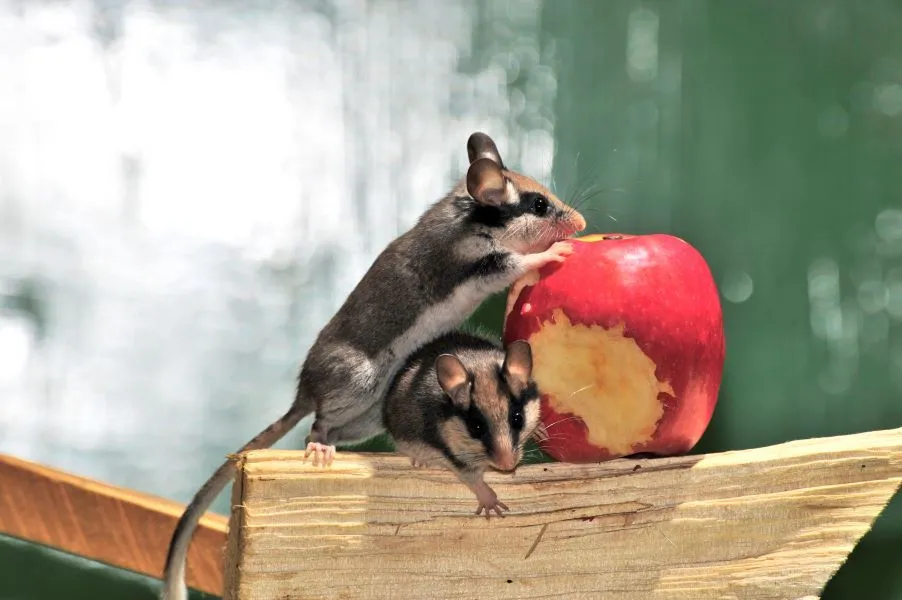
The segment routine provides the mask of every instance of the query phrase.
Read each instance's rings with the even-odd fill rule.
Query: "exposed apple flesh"
[[[725,357],[725,341],[719,294],[707,263],[697,250],[680,238],[662,234],[644,235],[604,234],[572,239],[574,251],[563,263],[551,264],[527,276],[510,289],[504,327],[504,342],[525,338],[532,345],[535,379],[540,389],[542,421],[548,437],[538,443],[543,450],[557,460],[569,462],[596,462],[638,453],[669,455],[687,453],[698,441],[710,422],[718,398]]]

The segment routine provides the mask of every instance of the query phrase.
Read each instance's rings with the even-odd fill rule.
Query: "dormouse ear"
[[[470,382],[470,378],[466,369],[459,359],[455,356],[450,354],[442,354],[436,358],[435,365],[438,382],[445,393],[454,401],[458,401],[458,395],[464,386],[469,386]]]
[[[532,370],[532,358],[531,347],[528,342],[522,340],[518,340],[511,343],[507,346],[505,358],[502,369],[505,378],[508,382],[515,383],[519,386],[525,387],[530,379]]]
[[[505,203],[506,193],[506,182],[500,166],[490,158],[479,158],[469,166],[466,181],[468,193],[480,204],[496,206]]]
[[[487,134],[480,132],[475,132],[468,138],[467,147],[468,156],[470,164],[481,158],[487,158],[495,162],[502,168],[504,168],[504,164],[493,140]]]

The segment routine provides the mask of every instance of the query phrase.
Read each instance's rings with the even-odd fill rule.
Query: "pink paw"
[[[573,253],[573,247],[571,243],[566,241],[560,241],[553,244],[543,253],[547,258],[549,262],[563,262],[565,258]]]
[[[503,517],[503,511],[509,511],[509,509],[503,502],[499,501],[494,491],[486,485],[486,488],[477,492],[477,497],[479,504],[475,514],[478,515],[484,510],[486,519],[490,518],[492,510],[499,516]]]
[[[332,464],[335,455],[336,449],[334,445],[326,445],[316,442],[309,442],[306,448],[305,455],[305,460],[312,452],[313,456],[313,460],[312,464],[315,466],[327,466]]]

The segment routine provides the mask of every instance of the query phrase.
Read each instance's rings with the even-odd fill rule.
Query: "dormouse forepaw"
[[[480,515],[484,510],[486,519],[489,519],[493,510],[498,516],[503,517],[503,511],[509,511],[508,507],[498,499],[494,491],[488,485],[483,484],[476,488],[476,493],[478,502],[478,506],[475,514]]]
[[[480,515],[484,509],[486,518],[489,519],[493,510],[499,517],[504,517],[503,511],[509,511],[509,508],[503,503],[497,500],[493,503],[488,503],[486,504],[480,503],[475,513],[476,515]]]
[[[563,257],[571,255],[573,252],[573,246],[571,242],[565,241],[558,241],[553,244],[549,249],[554,255],[563,259]]]
[[[540,262],[540,266],[553,262],[563,262],[573,251],[573,246],[569,242],[563,241],[553,243],[547,250],[538,255]]]
[[[327,445],[316,442],[311,442],[307,445],[304,456],[306,458],[313,454],[313,459],[312,464],[315,466],[323,466],[323,467],[331,465],[334,460],[336,449],[334,445]]]

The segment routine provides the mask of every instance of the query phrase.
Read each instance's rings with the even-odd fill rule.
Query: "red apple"
[[[541,415],[548,437],[538,445],[559,462],[595,462],[642,452],[660,455],[686,454],[699,440],[709,423],[718,398],[725,356],[725,340],[719,295],[708,265],[699,252],[683,240],[669,235],[604,234],[572,239],[574,252],[563,262],[549,265],[510,288],[504,328],[504,342],[527,339],[533,349],[534,375],[541,392]]]

